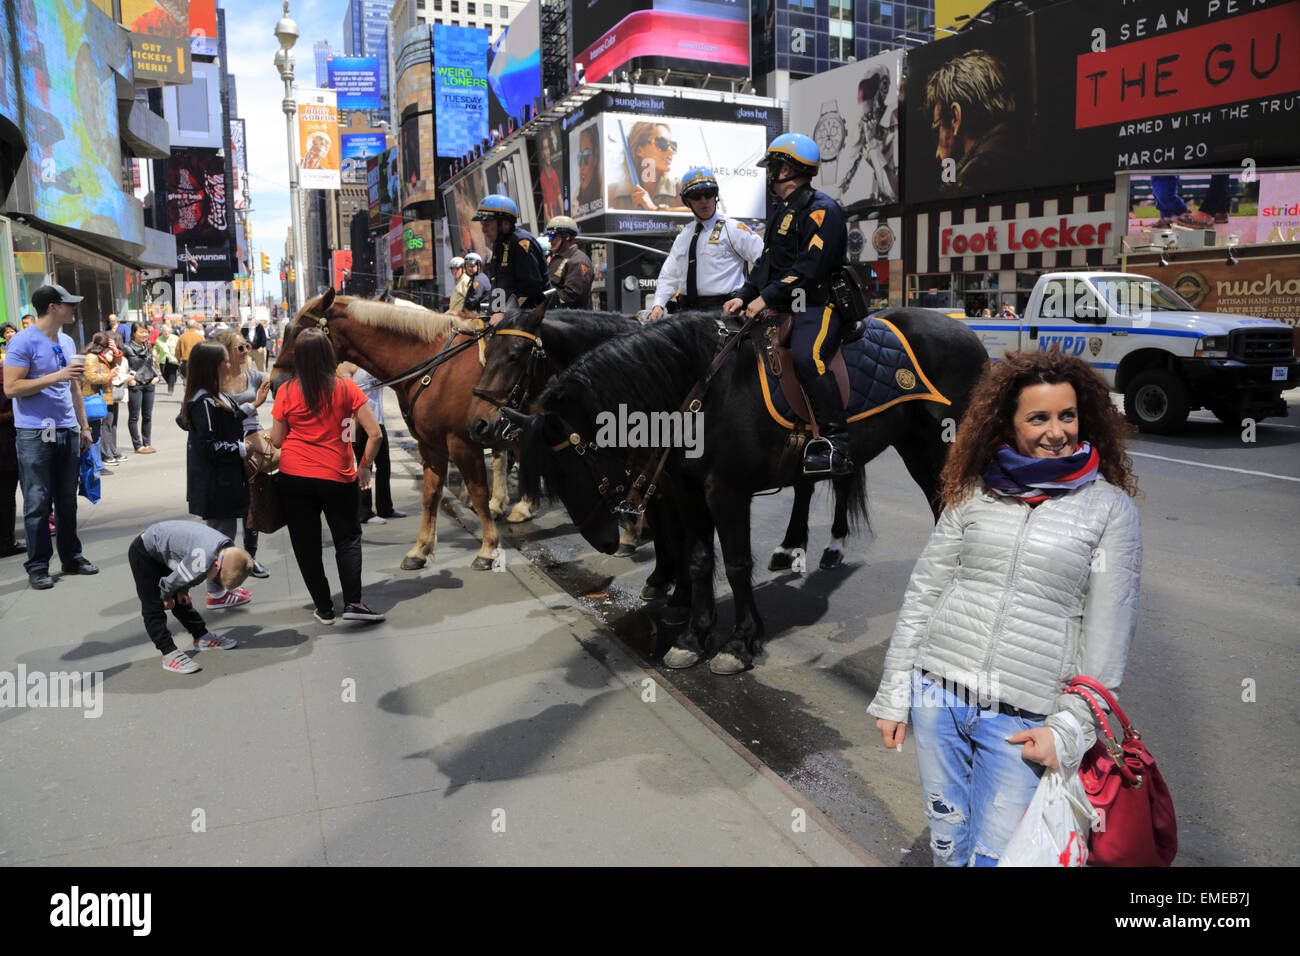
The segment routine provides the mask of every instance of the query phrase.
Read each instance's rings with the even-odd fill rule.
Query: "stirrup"
[[[818,437],[809,440],[805,447],[802,462],[802,471],[805,476],[832,475],[832,476],[849,474],[852,470],[852,460],[845,452],[840,451],[828,437]],[[810,468],[809,460],[815,448],[822,454],[822,446],[825,446],[826,467],[815,466]]]

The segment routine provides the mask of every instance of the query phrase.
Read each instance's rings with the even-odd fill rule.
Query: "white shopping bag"
[[[1088,840],[1096,813],[1087,798],[1077,774],[1072,774],[1067,780],[1057,769],[1044,772],[1029,806],[1014,831],[999,861],[999,866],[1057,867],[1080,867],[1087,864]]]

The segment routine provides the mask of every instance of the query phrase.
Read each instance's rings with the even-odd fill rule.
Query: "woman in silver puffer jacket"
[[[1121,683],[1136,622],[1141,558],[1140,521],[1132,497],[1138,489],[1123,442],[1128,427],[1100,378],[1082,360],[1051,352],[1012,353],[988,369],[974,391],[941,478],[945,510],[913,572],[885,661],[879,691],[869,708],[888,748],[901,747],[910,710],[935,865],[995,865],[1047,766],[1073,773],[1096,738],[1091,715],[1081,698],[1060,693],[1074,675],[1088,675],[1113,690]]]

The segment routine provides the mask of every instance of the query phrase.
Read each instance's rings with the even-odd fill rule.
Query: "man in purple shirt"
[[[99,569],[83,556],[76,528],[78,476],[81,453],[91,445],[91,434],[85,415],[79,385],[84,366],[78,362],[76,344],[61,328],[76,319],[76,304],[83,300],[58,285],[43,285],[31,295],[37,316],[35,323],[11,338],[4,360],[4,387],[13,402],[28,557],[25,565],[31,587],[43,590],[54,586],[48,568],[53,551],[48,523],[52,507],[56,515],[57,546],[64,574],[96,574]]]

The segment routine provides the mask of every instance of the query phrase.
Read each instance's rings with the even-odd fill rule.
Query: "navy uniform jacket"
[[[488,302],[492,288],[491,283],[480,267],[480,271],[470,278],[470,283],[466,293],[464,306],[465,310],[473,312],[477,311]]]
[[[536,239],[526,231],[517,226],[510,234],[497,240],[493,247],[492,272],[491,278],[494,289],[501,289],[506,296],[514,296],[521,308],[536,306],[542,302],[545,291],[549,288],[544,255]]]
[[[768,221],[764,237],[765,250],[738,294],[746,303],[761,295],[768,307],[780,312],[790,312],[794,290],[803,288],[806,295],[806,309],[824,305],[828,300],[828,279],[833,270],[847,262],[847,231],[842,211],[837,202],[829,196],[803,184],[781,203]]]
[[[575,245],[553,255],[549,267],[549,277],[551,285],[557,290],[556,299],[560,307],[591,310],[593,301],[591,290],[594,279],[593,267],[589,258]]]

